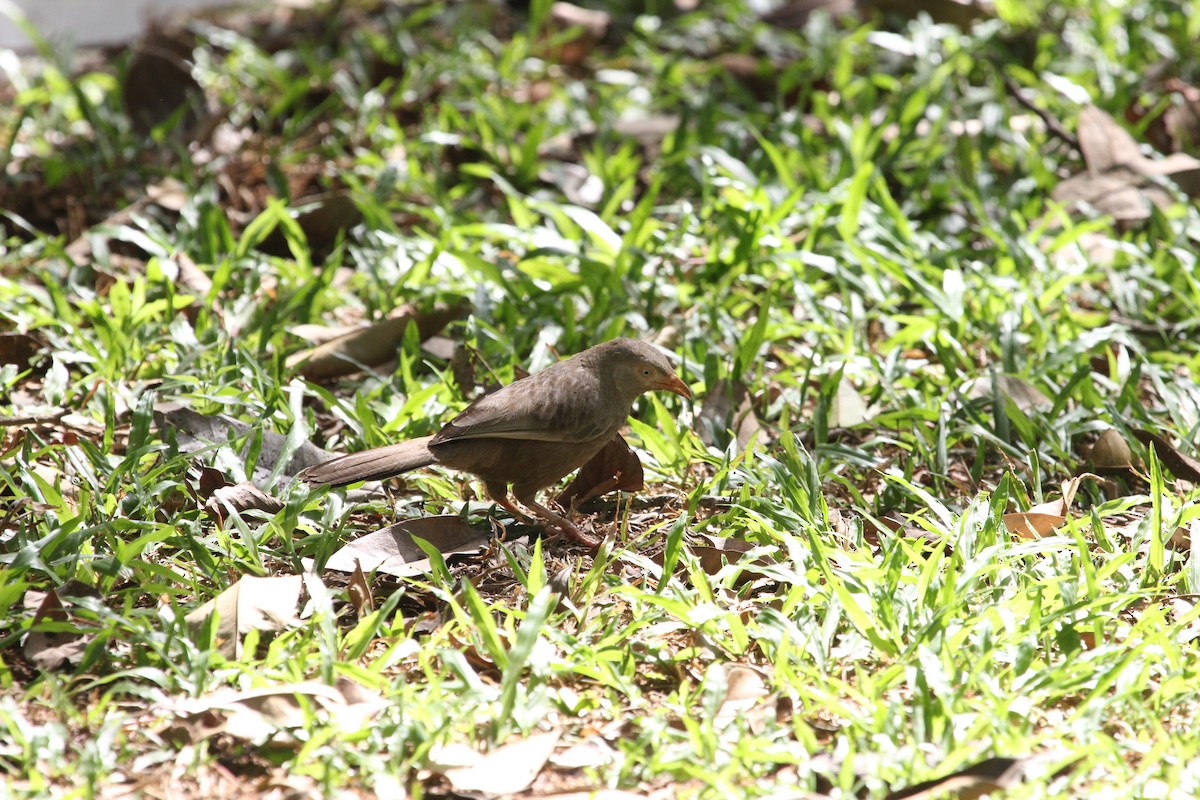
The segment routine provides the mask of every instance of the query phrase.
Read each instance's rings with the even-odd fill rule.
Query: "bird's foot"
[[[561,515],[529,498],[521,499],[522,504],[536,512],[546,522],[545,529],[549,532],[562,535],[587,547],[594,550],[600,546],[602,539],[596,539],[585,533],[576,525]]]
[[[559,517],[559,521],[551,521],[546,523],[545,530],[554,534],[561,535],[579,543],[592,550],[598,549],[603,540],[592,537],[581,530],[578,526],[563,518]]]

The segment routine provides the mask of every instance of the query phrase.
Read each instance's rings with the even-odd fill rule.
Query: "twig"
[[[64,408],[60,408],[46,413],[21,416],[0,416],[0,427],[9,427],[47,423],[57,421],[63,417],[68,413],[68,409]]]
[[[660,494],[645,496],[635,496],[629,503],[621,503],[635,510],[644,510],[654,508],[660,508],[671,504],[686,505],[686,497],[678,494]],[[579,510],[584,512],[603,511],[611,511],[616,509],[618,500],[610,498],[599,498],[588,501],[581,506]],[[727,498],[711,496],[702,496],[697,503],[697,508],[710,509],[728,508],[732,506],[732,501]]]
[[[1010,76],[1006,75],[1003,78],[1006,89],[1013,97],[1016,102],[1039,117],[1049,132],[1061,139],[1074,149],[1082,153],[1079,140],[1076,136],[1065,129],[1060,122],[1047,111],[1039,107],[1023,95],[1021,89]]]

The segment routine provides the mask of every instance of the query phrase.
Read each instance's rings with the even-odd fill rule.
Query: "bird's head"
[[[616,339],[598,347],[603,349],[602,358],[621,392],[632,399],[646,392],[654,390],[665,390],[689,399],[693,396],[687,385],[677,376],[671,363],[663,353],[652,345],[637,340]]]

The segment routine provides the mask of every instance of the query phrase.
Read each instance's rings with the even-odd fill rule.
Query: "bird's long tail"
[[[305,469],[297,477],[311,484],[325,484],[339,486],[366,480],[380,480],[435,463],[436,459],[428,447],[432,435],[341,456]]]

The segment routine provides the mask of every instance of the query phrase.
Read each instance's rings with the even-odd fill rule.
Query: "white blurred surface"
[[[80,46],[122,43],[136,38],[149,20],[167,17],[180,10],[226,5],[247,5],[247,1],[227,0],[0,0],[0,47],[28,51],[31,47],[21,28],[12,20],[10,12],[13,7],[21,9],[43,36],[55,42]]]

